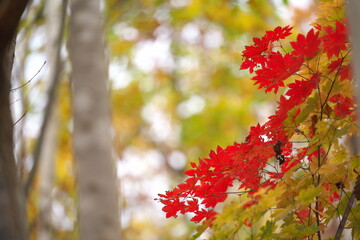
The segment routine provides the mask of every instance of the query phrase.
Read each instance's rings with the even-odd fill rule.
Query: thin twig
[[[12,105],[21,100],[23,99],[21,97],[17,99],[10,103],[10,105]]]
[[[31,79],[26,82],[20,86],[15,88],[10,89],[10,91],[15,91],[25,86],[31,82],[41,71],[44,66],[45,66],[46,62],[45,60],[43,64],[40,68]]]
[[[27,109],[20,118],[13,124],[14,126],[20,121],[24,118],[27,113]]]

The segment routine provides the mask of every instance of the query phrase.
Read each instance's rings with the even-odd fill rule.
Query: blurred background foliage
[[[241,53],[245,45],[251,43],[253,37],[258,37],[278,25],[295,25],[298,32],[311,21],[315,3],[311,1],[297,1],[243,0],[135,0],[131,1],[105,0],[103,4],[105,26],[104,30],[107,42],[105,49],[108,54],[113,126],[114,158],[116,162],[119,185],[122,232],[124,239],[187,239],[194,233],[195,224],[188,222],[188,216],[167,220],[161,210],[161,204],[153,200],[157,195],[171,188],[184,179],[183,171],[187,169],[190,161],[196,162],[218,146],[226,147],[236,141],[242,141],[247,134],[250,125],[266,120],[273,110],[276,96],[265,95],[254,86],[247,74],[238,70],[242,60]],[[72,120],[70,105],[69,80],[70,70],[66,43],[67,31],[65,25],[65,34],[61,52],[63,67],[54,123],[56,131],[53,141],[56,146],[53,152],[55,164],[46,171],[51,171],[52,189],[50,196],[43,196],[40,191],[32,191],[28,206],[29,228],[32,239],[39,239],[44,219],[49,218],[47,228],[51,230],[52,239],[77,239],[77,203],[71,142]],[[45,48],[47,43],[45,24],[47,20],[44,0],[39,0],[32,3],[22,23],[18,40],[13,85],[22,87],[12,93],[14,114],[14,121],[21,119],[16,125],[16,160],[23,165],[22,173],[25,177],[32,165],[28,157],[33,148],[41,125],[42,111],[46,102],[46,64],[41,68],[46,60]],[[38,211],[38,205],[41,198],[48,198],[51,203],[51,211],[46,213],[48,217]],[[37,186],[44,180],[37,176]]]

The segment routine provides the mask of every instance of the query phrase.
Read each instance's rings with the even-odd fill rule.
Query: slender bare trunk
[[[360,40],[360,30],[358,26],[357,25],[359,22],[360,18],[359,14],[360,10],[360,1],[356,0],[349,0],[348,3],[348,8],[347,8],[350,25],[350,40],[353,44],[351,45],[353,57],[352,61],[353,63],[354,80],[356,96],[360,96],[360,48],[359,44]],[[360,102],[360,97],[357,97],[357,103],[359,106]],[[358,112],[357,112],[359,115],[360,110],[358,109],[357,108]]]
[[[0,239],[26,239],[24,207],[21,190],[17,180],[17,170],[13,152],[13,123],[11,114],[9,98],[10,84],[10,79],[14,56],[15,42],[15,38],[19,21],[22,14],[27,4],[26,0],[5,0],[0,3],[0,89],[0,124],[1,128],[0,133],[0,218]]]
[[[51,103],[46,131],[45,131],[41,149],[39,171],[39,192],[40,194],[38,202],[39,206],[38,237],[39,240],[49,240],[54,239],[52,226],[51,213],[52,194],[54,175],[54,165],[57,142],[58,119],[57,110],[57,97],[55,93],[52,99],[48,99],[48,102]],[[58,88],[61,68],[60,50],[62,45],[62,40],[66,6],[68,1],[51,0],[46,1],[46,27],[48,35],[48,39],[46,47],[47,51],[48,75],[47,78],[50,84],[49,88],[53,87]]]
[[[39,181],[38,186],[39,190],[38,205],[38,210],[39,212],[38,219],[37,240],[50,240],[54,239],[53,233],[53,229],[51,215],[51,208],[54,184],[54,165],[56,148],[57,144],[58,122],[57,108],[55,107],[52,112],[49,118],[49,124],[44,138],[46,142],[45,146],[42,150],[39,169]]]
[[[353,66],[355,95],[357,100],[357,105],[360,106],[360,60],[360,47],[358,43],[360,42],[360,31],[357,26],[360,19],[359,17],[360,7],[360,1],[356,0],[349,0],[347,7],[348,15],[350,23],[350,38],[353,57],[352,62]],[[350,213],[356,198],[358,198],[359,194],[360,184],[360,177],[358,176],[353,192],[350,197],[345,211],[343,215],[334,239],[336,240],[340,239],[343,233],[346,222],[348,217]],[[359,143],[359,136],[352,136],[352,149],[354,155],[358,154],[360,150]],[[358,106],[357,111],[359,117],[360,111]]]
[[[53,110],[57,96],[57,91],[60,80],[60,70],[61,68],[60,53],[62,37],[63,32],[65,15],[67,3],[67,0],[63,0],[62,3],[58,18],[58,26],[54,26],[53,25],[54,29],[52,29],[53,34],[50,34],[50,38],[48,43],[48,47],[53,48],[52,52],[47,55],[52,54],[49,60],[49,78],[48,97],[46,106],[44,112],[44,116],[41,127],[40,131],[39,136],[36,143],[33,154],[33,166],[29,173],[29,177],[25,183],[24,189],[26,198],[28,198],[34,182],[34,179],[37,173],[37,170],[40,164],[41,152],[46,142],[45,137],[50,120]],[[48,20],[52,19],[56,21],[56,15],[54,12],[54,16],[51,16]]]
[[[106,64],[102,19],[99,0],[72,0],[71,5],[70,30],[69,43],[72,66],[72,93],[74,132],[73,138],[75,159],[77,164],[77,176],[79,196],[80,239],[87,240],[119,240],[119,219],[117,199],[117,190],[115,182],[115,167],[112,159],[110,133],[111,126]]]
[[[54,239],[53,233],[53,229],[51,215],[51,208],[54,184],[54,167],[55,155],[57,143],[58,123],[58,116],[56,113],[56,107],[49,118],[50,121],[47,132],[46,131],[45,136],[46,146],[43,148],[41,156],[41,164],[39,168],[39,188],[38,209],[39,213],[38,226],[38,230],[37,239],[42,240],[50,240]]]

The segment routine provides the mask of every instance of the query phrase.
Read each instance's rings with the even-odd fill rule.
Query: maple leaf
[[[333,55],[334,56],[338,57],[340,53],[340,51],[345,50],[347,49],[348,37],[347,29],[345,25],[337,20],[335,30],[331,27],[324,27],[326,33],[325,35],[321,37],[322,44],[324,51],[327,55],[328,59],[331,59]]]
[[[317,87],[320,80],[321,73],[318,72],[314,74],[313,75],[310,79],[306,80],[295,80],[295,82],[288,85],[289,89],[286,93],[286,95],[290,97],[292,99],[288,102],[291,102],[293,106],[298,105],[304,102],[305,100],[312,92]]]
[[[292,53],[295,56],[300,56],[306,58],[310,58],[314,57],[319,50],[319,46],[321,42],[319,38],[319,32],[315,33],[314,29],[312,29],[307,33],[306,37],[300,33],[297,37],[297,41],[296,42],[292,42],[290,43],[293,49],[294,49]]]
[[[243,143],[236,143],[225,148],[217,147],[216,151],[210,151],[208,158],[200,159],[198,164],[190,163],[191,168],[184,173],[190,177],[184,183],[180,184],[171,191],[159,195],[159,201],[165,205],[162,210],[166,212],[166,217],[175,217],[179,214],[190,212],[195,214],[191,221],[197,222],[204,221],[206,226],[210,226],[218,213],[213,210],[218,204],[225,201],[227,197],[227,189],[232,186],[235,179],[241,183],[239,189],[249,190],[248,199],[252,199],[243,205],[244,209],[258,203],[262,199],[260,195],[255,194],[260,188],[269,189],[275,188],[289,170],[301,166],[305,162],[315,162],[321,159],[326,164],[328,153],[323,147],[319,146],[319,139],[305,147],[294,149],[290,140],[298,128],[305,126],[307,130],[306,134],[302,133],[309,143],[316,136],[319,118],[318,113],[314,112],[308,117],[306,125],[299,125],[297,116],[304,115],[302,105],[318,86],[324,75],[311,68],[309,73],[313,73],[311,77],[300,80],[296,80],[288,85],[288,90],[285,95],[281,95],[274,115],[270,116],[268,121],[262,125],[258,124],[250,128],[250,132]],[[273,91],[276,93],[280,87],[285,87],[284,81],[297,72],[303,65],[304,59],[309,60],[322,51],[326,53],[329,59],[336,55],[337,59],[328,64],[329,74],[336,72],[341,81],[351,79],[350,64],[344,65],[343,58],[339,58],[340,52],[347,49],[347,42],[346,29],[343,23],[337,22],[335,28],[317,26],[305,35],[299,34],[296,41],[290,43],[294,50],[285,54],[273,50],[274,43],[290,35],[290,27],[277,27],[273,31],[269,31],[261,38],[254,38],[253,46],[246,46],[243,52],[244,61],[240,68],[249,70],[252,74],[255,70],[255,75],[252,79],[261,88],[265,88],[265,92]],[[354,111],[354,104],[352,99],[341,94],[336,94],[329,99],[325,106],[335,113],[337,117],[343,118],[350,114]],[[305,221],[310,215],[308,208],[295,208],[295,215],[299,221]],[[327,201],[332,202],[334,198],[340,197],[336,192],[329,192]],[[317,210],[320,214],[325,208],[318,200]],[[272,166],[272,160],[276,159],[280,164],[276,167]],[[325,30],[325,35],[319,38],[320,30]],[[332,190],[325,185],[323,186],[328,192]],[[274,171],[269,170],[269,166],[274,167]]]
[[[301,223],[306,222],[309,216],[309,208],[303,208],[303,209],[296,211],[295,214],[299,219],[299,223]]]
[[[331,73],[340,68],[343,62],[343,59],[342,58],[338,58],[337,60],[332,61],[330,65],[329,64],[328,69],[330,69],[329,73]]]
[[[353,76],[352,78],[352,68],[351,64],[347,64],[349,65],[343,65],[341,66],[339,71],[340,77],[340,81],[346,80],[347,79],[352,80]]]
[[[281,39],[285,39],[287,36],[291,35],[291,30],[294,28],[289,26],[282,27],[278,26],[272,31],[266,31],[266,35],[265,36],[273,42],[277,41]]]
[[[337,71],[337,73],[340,77],[340,81],[347,79],[351,80],[352,79],[351,66],[350,64],[346,65],[343,65],[343,60],[344,59],[340,58],[339,59],[332,61],[330,65],[329,64],[328,69],[330,69],[329,73],[331,73],[335,71]]]
[[[205,210],[207,209],[203,209],[199,211],[197,211],[196,210],[195,215],[192,219],[191,217],[191,221],[195,222],[199,222],[203,220],[204,218],[210,222],[212,222],[214,220],[217,213],[213,209]]]
[[[159,200],[162,204],[166,205],[161,209],[166,213],[166,218],[175,217],[177,217],[178,212],[185,212],[181,210],[185,207],[185,204],[178,199],[177,197],[171,197],[170,199],[168,195],[159,194],[160,197],[163,197]],[[167,193],[170,192],[169,190]]]
[[[283,55],[278,52],[273,54],[268,58],[266,67],[263,68],[256,71],[256,75],[251,79],[256,81],[255,84],[259,84],[259,89],[264,88],[266,89],[265,92],[270,92],[273,88],[276,94],[279,88],[280,87],[284,87],[284,80],[285,80],[299,70],[304,60],[302,57],[293,56],[292,54],[287,54]]]
[[[195,199],[188,200],[187,203],[187,207],[186,211],[189,212],[194,212],[198,211],[199,207],[199,203],[198,199],[194,198]]]
[[[335,109],[334,107],[335,116],[343,118],[350,114],[354,111],[354,103],[352,99],[348,97],[346,97],[339,93],[333,96],[329,99],[329,101],[336,104]]]
[[[217,212],[199,210],[199,206],[202,205],[210,209],[216,206],[219,202],[223,202],[227,197],[226,191],[229,186],[232,186],[234,179],[228,172],[239,152],[239,145],[235,144],[234,146],[230,146],[225,149],[218,147],[217,152],[211,151],[208,158],[199,160],[199,164],[191,163],[191,167],[194,168],[185,172],[189,177],[184,183],[180,184],[171,191],[167,191],[166,194],[159,194],[159,201],[165,205],[162,210],[166,213],[166,217],[176,217],[178,213],[183,214],[187,212],[192,212],[197,215],[191,221],[200,221],[205,217],[210,225],[213,218],[211,217]]]
[[[269,121],[265,124],[267,128],[272,130],[272,137],[274,137],[279,140],[282,140],[282,137],[279,136],[279,133],[283,133],[281,135],[284,133],[280,130],[283,129],[283,123],[284,121],[287,117],[288,112],[295,106],[292,101],[291,101],[285,97],[286,96],[281,95],[279,101],[277,101],[278,105],[277,109],[274,115],[269,116]]]
[[[254,38],[253,40],[254,44],[250,46],[245,46],[245,50],[242,52],[245,59],[243,63],[241,64],[240,69],[249,69],[249,72],[252,73],[254,72],[254,68],[260,66],[264,67],[266,64],[268,56],[274,53],[272,50],[273,46],[273,42],[280,40],[285,38],[291,34],[292,27],[287,26],[283,27],[278,26],[272,31],[267,31],[265,35],[261,38]]]
[[[241,70],[245,69],[249,69],[249,73],[253,73],[255,67],[260,66],[264,66],[266,61],[267,55],[266,51],[267,51],[271,43],[268,39],[263,37],[262,39],[256,38],[253,39],[254,43],[254,45],[250,46],[246,46],[244,51],[243,52],[243,56],[245,59],[243,63],[241,64],[240,68]]]

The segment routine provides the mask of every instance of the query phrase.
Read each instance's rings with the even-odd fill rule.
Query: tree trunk
[[[1,128],[0,133],[0,218],[0,239],[14,239],[18,240],[26,239],[25,220],[26,218],[24,210],[25,205],[20,187],[17,180],[18,175],[13,152],[13,124],[10,107],[9,97],[11,72],[14,57],[15,39],[18,25],[22,14],[27,4],[27,0],[3,0],[0,4],[0,90],[0,124]]]
[[[49,68],[49,78],[48,97],[46,107],[45,105],[44,115],[39,135],[34,149],[33,156],[33,164],[32,168],[29,173],[29,175],[24,188],[25,193],[25,197],[28,198],[36,176],[38,167],[39,167],[42,150],[45,146],[46,142],[45,137],[53,110],[57,96],[57,91],[60,80],[60,73],[61,67],[60,52],[63,33],[64,25],[65,14],[66,12],[67,0],[62,0],[62,4],[58,0],[58,4],[55,4],[54,9],[59,4],[62,9],[59,10],[59,13],[51,13],[54,15],[47,19],[48,24],[52,24],[52,27],[47,30],[49,33],[49,39],[47,47],[48,54]],[[53,25],[58,23],[58,26]],[[48,51],[52,48],[51,52]]]
[[[351,46],[353,57],[352,61],[354,76],[355,90],[355,94],[357,97],[357,103],[359,107],[360,105],[360,85],[359,87],[360,81],[360,48],[359,44],[360,40],[360,31],[358,26],[357,28],[357,24],[358,24],[360,19],[359,15],[360,9],[360,1],[356,0],[351,0],[349,1],[348,2],[348,14],[350,26],[350,36]],[[359,108],[357,108],[357,114],[360,114]]]
[[[39,158],[39,179],[38,183],[40,196],[38,202],[39,209],[38,230],[37,238],[40,240],[54,240],[51,216],[52,190],[54,186],[54,164],[57,145],[58,127],[59,121],[57,111],[57,94],[52,95],[50,94],[48,99],[49,117],[45,117],[44,119],[48,119],[44,135]],[[64,24],[67,1],[51,0],[46,1],[46,32],[48,33],[47,46],[46,44],[47,53],[48,73],[47,77],[49,86],[49,93],[52,93],[51,88],[58,88],[60,80],[61,61],[60,54],[60,50],[62,46],[62,41]]]
[[[360,116],[360,108],[359,110],[360,98],[360,47],[358,43],[360,42],[360,31],[357,25],[360,19],[359,17],[360,7],[360,0],[349,0],[347,6],[348,15],[349,21],[349,36],[351,44],[352,54],[352,62],[354,77],[353,81],[354,83],[355,94],[357,102],[357,115]],[[340,239],[342,235],[347,219],[350,213],[354,203],[358,195],[358,190],[360,186],[360,180],[359,175],[355,184],[353,192],[350,197],[346,210],[342,218],[334,239]],[[354,156],[360,152],[359,140],[359,136],[352,136],[351,142],[352,144],[352,149]]]
[[[111,153],[111,139],[110,132],[111,126],[106,64],[102,20],[99,0],[72,0],[71,6],[69,46],[72,65],[72,97],[74,128],[73,142],[75,158],[77,165],[77,177],[79,196],[80,239],[87,240],[120,240],[116,179],[115,174],[115,167]]]

